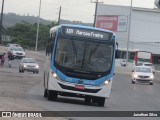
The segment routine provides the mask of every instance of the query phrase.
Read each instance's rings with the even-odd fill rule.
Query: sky
[[[95,4],[90,2],[93,1],[97,1],[95,0],[41,0],[41,12],[40,17],[44,19],[49,20],[57,21],[58,19],[59,8],[60,6],[62,7],[61,18],[62,19],[74,21],[80,21],[84,22],[93,23],[94,19],[95,8]],[[22,15],[29,15],[38,16],[39,10],[39,6],[40,0],[4,0],[4,13],[14,13]],[[154,8],[154,0],[132,0],[133,2],[133,6],[137,7],[150,8]],[[99,0],[99,2],[103,2],[103,4],[120,5],[130,6],[131,0]],[[1,11],[2,1],[2,0],[0,0],[0,9]]]

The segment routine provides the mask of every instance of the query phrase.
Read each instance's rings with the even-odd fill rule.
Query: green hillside
[[[3,21],[3,26],[5,27],[9,27],[13,26],[17,23],[22,23],[20,22],[24,21],[31,24],[37,23],[37,17],[33,16],[29,16],[28,14],[28,16],[15,14],[16,13],[6,13],[8,14],[4,14]],[[91,26],[94,24],[90,23],[83,23],[80,21],[74,21],[64,20],[60,20],[60,24],[79,24],[84,25]],[[41,24],[47,25],[52,23],[52,22],[56,23],[55,21],[47,20],[41,18],[40,21]]]
[[[6,13],[8,14],[4,14],[3,21],[3,26],[5,27],[9,27],[13,26],[17,23],[22,23],[20,22],[25,21],[31,24],[37,23],[37,17],[33,16],[23,16],[12,13]],[[41,19],[40,18],[40,22],[43,24],[48,25],[46,24],[51,24],[52,21]]]

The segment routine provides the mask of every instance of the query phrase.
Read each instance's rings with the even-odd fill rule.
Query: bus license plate
[[[78,89],[84,89],[85,87],[86,86],[79,85],[75,85],[75,88]]]

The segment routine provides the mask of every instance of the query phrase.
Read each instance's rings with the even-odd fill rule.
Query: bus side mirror
[[[115,53],[115,58],[118,59],[120,58],[119,54],[119,50],[117,49]]]
[[[48,53],[48,56],[50,52],[51,54],[51,38],[49,37],[47,41],[46,52],[46,56]]]

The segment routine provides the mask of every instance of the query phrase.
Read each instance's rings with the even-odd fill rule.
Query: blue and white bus
[[[50,37],[47,44],[44,72],[44,96],[48,98],[48,100],[52,100],[57,99],[58,95],[63,96],[81,97],[85,99],[85,103],[96,103],[100,106],[104,106],[105,102],[105,99],[109,97],[111,90],[112,85],[112,81],[114,73],[115,56],[116,50],[116,40],[115,34],[111,31],[97,28],[78,25],[60,25],[54,27],[50,29]]]

